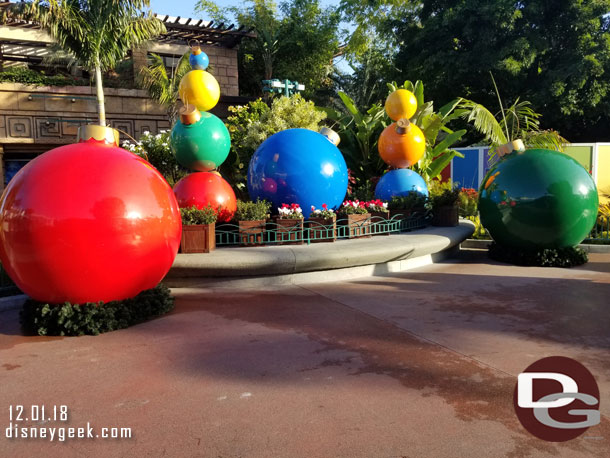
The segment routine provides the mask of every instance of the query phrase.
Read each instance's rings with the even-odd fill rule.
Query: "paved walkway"
[[[287,458],[308,457],[418,458],[427,457],[609,457],[610,451],[610,254],[592,254],[589,265],[570,270],[510,267],[488,261],[481,252],[463,252],[458,262],[436,264],[391,276],[261,290],[211,289],[179,290],[176,310],[166,317],[126,330],[95,337],[69,338],[20,337],[16,311],[0,313],[0,456],[15,457],[252,457]],[[579,359],[594,373],[600,386],[603,423],[572,442],[557,444],[540,441],[524,431],[513,414],[512,395],[518,373],[538,358],[559,354]],[[90,422],[97,432],[103,426],[132,427],[132,439],[70,439],[63,443],[4,438],[10,404],[68,405],[70,427]]]

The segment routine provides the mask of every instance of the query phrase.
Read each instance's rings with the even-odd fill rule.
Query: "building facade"
[[[154,133],[171,127],[166,110],[149,98],[147,91],[136,88],[135,77],[141,67],[147,65],[148,55],[153,52],[161,56],[169,73],[175,67],[180,57],[189,50],[189,45],[193,40],[199,43],[210,59],[210,71],[220,84],[221,96],[219,104],[211,111],[222,118],[226,118],[228,106],[244,103],[247,99],[239,98],[238,83],[237,48],[242,38],[254,36],[250,31],[221,24],[216,26],[211,22],[157,15],[164,22],[167,32],[139,49],[133,49],[130,54],[132,69],[128,77],[132,78],[131,88],[104,88],[107,124],[122,133],[122,138],[139,137],[145,130]],[[36,156],[54,147],[74,142],[78,126],[97,122],[97,105],[94,80],[87,85],[79,86],[43,86],[0,81],[0,187],[3,188],[19,169]],[[44,67],[46,59],[55,52],[52,39],[35,24],[21,21],[0,25],[0,72],[16,67],[35,69]],[[75,76],[83,76],[82,70],[73,67],[71,71]]]

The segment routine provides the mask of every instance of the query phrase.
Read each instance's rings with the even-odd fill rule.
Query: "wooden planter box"
[[[265,232],[266,220],[256,220],[254,221],[239,221],[239,236],[240,242],[242,246],[255,246],[263,244],[263,237]]]
[[[180,253],[208,253],[216,248],[215,223],[211,224],[201,225],[182,225],[182,235],[180,245]]]
[[[389,235],[388,228],[389,230],[388,224],[385,222],[390,219],[390,211],[370,211],[371,219],[371,231],[373,235]]]
[[[303,219],[287,219],[275,218],[274,221],[276,224],[276,239],[278,245],[303,244]]]
[[[365,214],[357,214],[343,215],[339,217],[340,224],[348,227],[348,232],[347,234],[350,239],[352,238],[371,237],[370,222],[370,212]]]
[[[316,217],[308,219],[309,236],[312,243],[327,242],[335,242],[337,237],[336,224],[336,217],[328,218],[314,218]]]
[[[452,206],[444,206],[438,207],[433,210],[433,217],[432,224],[435,226],[445,226],[443,227],[457,226],[459,223],[459,213],[457,204]]]

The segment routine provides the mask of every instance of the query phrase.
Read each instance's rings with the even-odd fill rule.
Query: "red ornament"
[[[195,172],[184,177],[174,186],[174,190],[179,206],[183,208],[195,206],[201,210],[211,204],[212,208],[219,209],[217,213],[219,222],[227,222],[231,220],[237,208],[236,196],[229,183],[218,174],[211,172]]]
[[[9,183],[0,200],[0,258],[6,271],[24,293],[37,300],[54,304],[119,300],[135,296],[143,290],[155,287],[169,271],[178,250],[181,234],[181,220],[178,206],[171,188],[158,171],[143,159],[115,145],[92,140],[59,147],[43,154],[26,165]]]

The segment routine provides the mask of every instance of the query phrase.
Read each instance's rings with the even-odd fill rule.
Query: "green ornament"
[[[230,148],[230,135],[224,123],[216,116],[208,112],[200,112],[181,114],[181,120],[177,121],[172,130],[170,137],[170,144],[179,163],[183,166],[190,169],[203,172],[211,171],[219,167],[227,158]]]
[[[479,206],[481,222],[498,244],[523,249],[554,248],[570,247],[579,244],[590,232],[596,221],[599,199],[595,183],[588,171],[574,159],[562,153],[543,149],[532,149],[520,153],[515,152],[506,156],[490,169],[483,181],[480,189]]]

